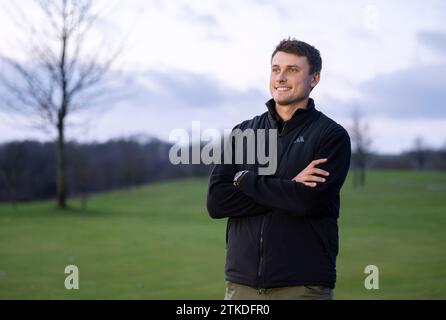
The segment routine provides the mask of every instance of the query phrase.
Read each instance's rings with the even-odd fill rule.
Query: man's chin
[[[282,99],[274,97],[273,98],[276,104],[278,104],[282,106],[292,106],[304,100],[305,100],[306,97],[301,97],[293,99]]]
[[[282,106],[289,106],[294,104],[298,101],[300,100],[282,99],[278,99],[274,98],[274,102],[275,100],[276,104],[278,104]]]

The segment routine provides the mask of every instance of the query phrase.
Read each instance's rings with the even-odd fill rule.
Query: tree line
[[[66,179],[67,195],[74,197],[80,197],[84,199],[91,193],[140,185],[156,181],[194,177],[207,177],[212,167],[204,164],[176,165],[171,164],[169,160],[169,151],[173,144],[154,138],[143,141],[133,138],[107,141],[102,143],[83,143],[69,142],[66,147],[67,157]],[[57,142],[17,141],[0,144],[0,202],[13,202],[54,198],[57,193],[56,176],[55,168],[57,164],[56,155],[54,151],[57,147]],[[436,150],[424,148],[414,148],[413,150],[396,155],[384,155],[369,153],[367,157],[367,169],[442,170],[446,170],[446,149]],[[351,172],[356,170],[357,155],[354,151],[352,158]]]
[[[154,139],[142,143],[134,139],[121,139],[100,143],[82,143],[68,142],[66,146],[67,159],[66,168],[66,181],[67,195],[85,198],[91,193],[108,190],[136,186],[155,181],[201,176],[207,176],[211,167],[203,164],[193,165],[172,165],[169,160],[170,143]],[[22,201],[54,198],[57,193],[56,167],[57,163],[56,154],[57,142],[18,141],[0,144],[0,202],[8,201],[14,203]]]

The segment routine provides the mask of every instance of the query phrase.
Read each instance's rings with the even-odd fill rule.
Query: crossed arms
[[[335,130],[323,140],[315,155],[315,159],[303,170],[290,180],[283,179],[270,176],[261,176],[251,171],[246,173],[238,187],[233,186],[233,179],[237,169],[234,164],[219,164],[214,167],[209,179],[209,187],[207,197],[207,208],[211,218],[239,217],[257,215],[273,211],[299,216],[311,216],[321,211],[333,197],[338,194],[345,180],[349,167],[351,151],[350,140],[346,130]]]

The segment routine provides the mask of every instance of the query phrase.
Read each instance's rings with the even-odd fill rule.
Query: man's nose
[[[287,80],[284,72],[281,72],[278,74],[277,81],[281,82],[285,82]]]

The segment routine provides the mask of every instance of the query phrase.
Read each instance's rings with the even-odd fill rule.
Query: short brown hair
[[[288,38],[282,40],[276,47],[272,54],[271,59],[272,60],[275,54],[279,51],[292,54],[299,56],[306,56],[310,66],[310,72],[308,73],[312,74],[321,71],[322,65],[322,61],[319,50],[313,46],[305,42],[297,40],[294,38]]]

